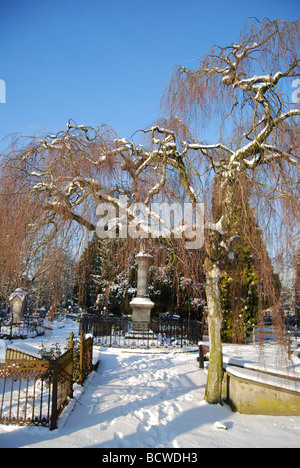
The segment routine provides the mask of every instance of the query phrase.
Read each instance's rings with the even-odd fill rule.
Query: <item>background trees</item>
[[[136,294],[137,280],[137,263],[135,258],[139,248],[138,243],[128,239],[99,239],[95,235],[84,250],[78,263],[78,270],[75,293],[78,297],[79,306],[95,314],[103,313],[105,306],[106,313],[118,315],[131,314],[130,302]],[[198,269],[199,258],[187,251],[182,241],[177,239],[157,239],[151,243],[148,250],[152,257],[149,273],[149,294],[154,303],[152,315],[157,316],[161,314],[174,314],[192,319],[202,320],[205,306],[204,279],[203,271]],[[192,273],[192,264],[196,272]]]

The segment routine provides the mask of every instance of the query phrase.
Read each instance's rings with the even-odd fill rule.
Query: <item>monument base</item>
[[[152,341],[157,340],[156,335],[150,330],[147,331],[143,330],[133,330],[133,329],[129,331],[125,336],[126,339],[136,341],[134,340],[143,341]]]
[[[147,297],[137,297],[132,300],[130,304],[133,312],[132,317],[132,328],[126,335],[126,339],[134,341],[144,342],[148,343],[150,342],[156,341],[156,337],[153,332],[150,328],[150,324],[151,310],[155,304]]]
[[[154,303],[148,298],[150,297],[135,297],[130,303],[130,307],[131,307],[133,312],[132,317],[133,324],[135,322],[142,324],[143,323],[148,324],[150,321],[151,311],[154,306]]]

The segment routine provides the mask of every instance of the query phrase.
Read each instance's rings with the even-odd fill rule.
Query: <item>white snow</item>
[[[26,299],[27,295],[27,294],[22,288],[18,288],[10,295],[9,299],[10,303],[15,297],[19,297],[23,302]]]
[[[264,384],[269,385],[276,388],[283,388],[287,390],[294,391],[300,393],[300,383],[292,380],[287,380],[286,378],[282,378],[272,375],[266,374],[251,370],[237,367],[233,366],[227,366],[226,369],[231,374],[238,377],[251,381]]]
[[[100,357],[100,363],[96,372],[93,372],[82,387],[75,385],[74,396],[59,420],[59,428],[53,431],[42,427],[25,427],[0,425],[0,447],[61,448],[107,448],[111,449],[146,448],[168,448],[172,449],[187,448],[210,448],[269,447],[296,448],[300,446],[300,417],[285,417],[246,415],[232,412],[227,405],[208,405],[204,400],[207,369],[201,370],[196,360],[197,352],[180,352],[158,353],[147,351],[143,352],[94,347],[94,360]],[[234,362],[240,365],[271,367],[281,366],[299,376],[300,360],[294,355],[294,362],[287,361],[275,345],[267,345],[263,355],[259,346],[248,346],[223,345],[224,359],[230,366]],[[71,331],[78,337],[78,324],[69,320],[55,322],[53,331],[44,339],[44,346],[58,343],[64,348]],[[0,360],[5,354],[5,341],[0,339]],[[33,346],[39,347],[41,338],[26,340]]]
[[[22,341],[18,341],[11,345],[9,344],[7,347],[14,350],[27,354],[32,357],[40,359],[41,358],[41,354],[40,354],[38,349],[35,347],[27,343]]]

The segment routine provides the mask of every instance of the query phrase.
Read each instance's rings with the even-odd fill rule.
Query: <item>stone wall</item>
[[[300,384],[299,379],[289,379],[268,374],[257,371],[240,368],[232,366],[228,366],[225,370],[223,382],[223,397],[233,410],[243,414],[252,414],[282,416],[300,416]]]

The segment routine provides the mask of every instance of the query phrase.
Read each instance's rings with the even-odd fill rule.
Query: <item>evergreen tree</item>
[[[273,268],[263,239],[262,232],[258,227],[253,210],[249,205],[250,189],[250,182],[245,175],[229,187],[223,188],[218,186],[217,180],[214,187],[213,211],[216,221],[223,215],[223,226],[226,231],[226,237],[221,244],[220,256],[222,267],[222,273],[219,285],[223,316],[222,333],[222,340],[230,342],[238,342],[243,339],[245,327],[255,323],[260,319],[260,311],[277,303],[280,292],[280,284],[278,276],[274,275]]]
[[[74,290],[75,294],[78,298],[78,305],[84,309],[88,309],[94,305],[96,300],[98,278],[100,277],[101,271],[101,261],[99,239],[95,234],[92,239],[88,244],[84,250],[78,263],[78,278]]]

